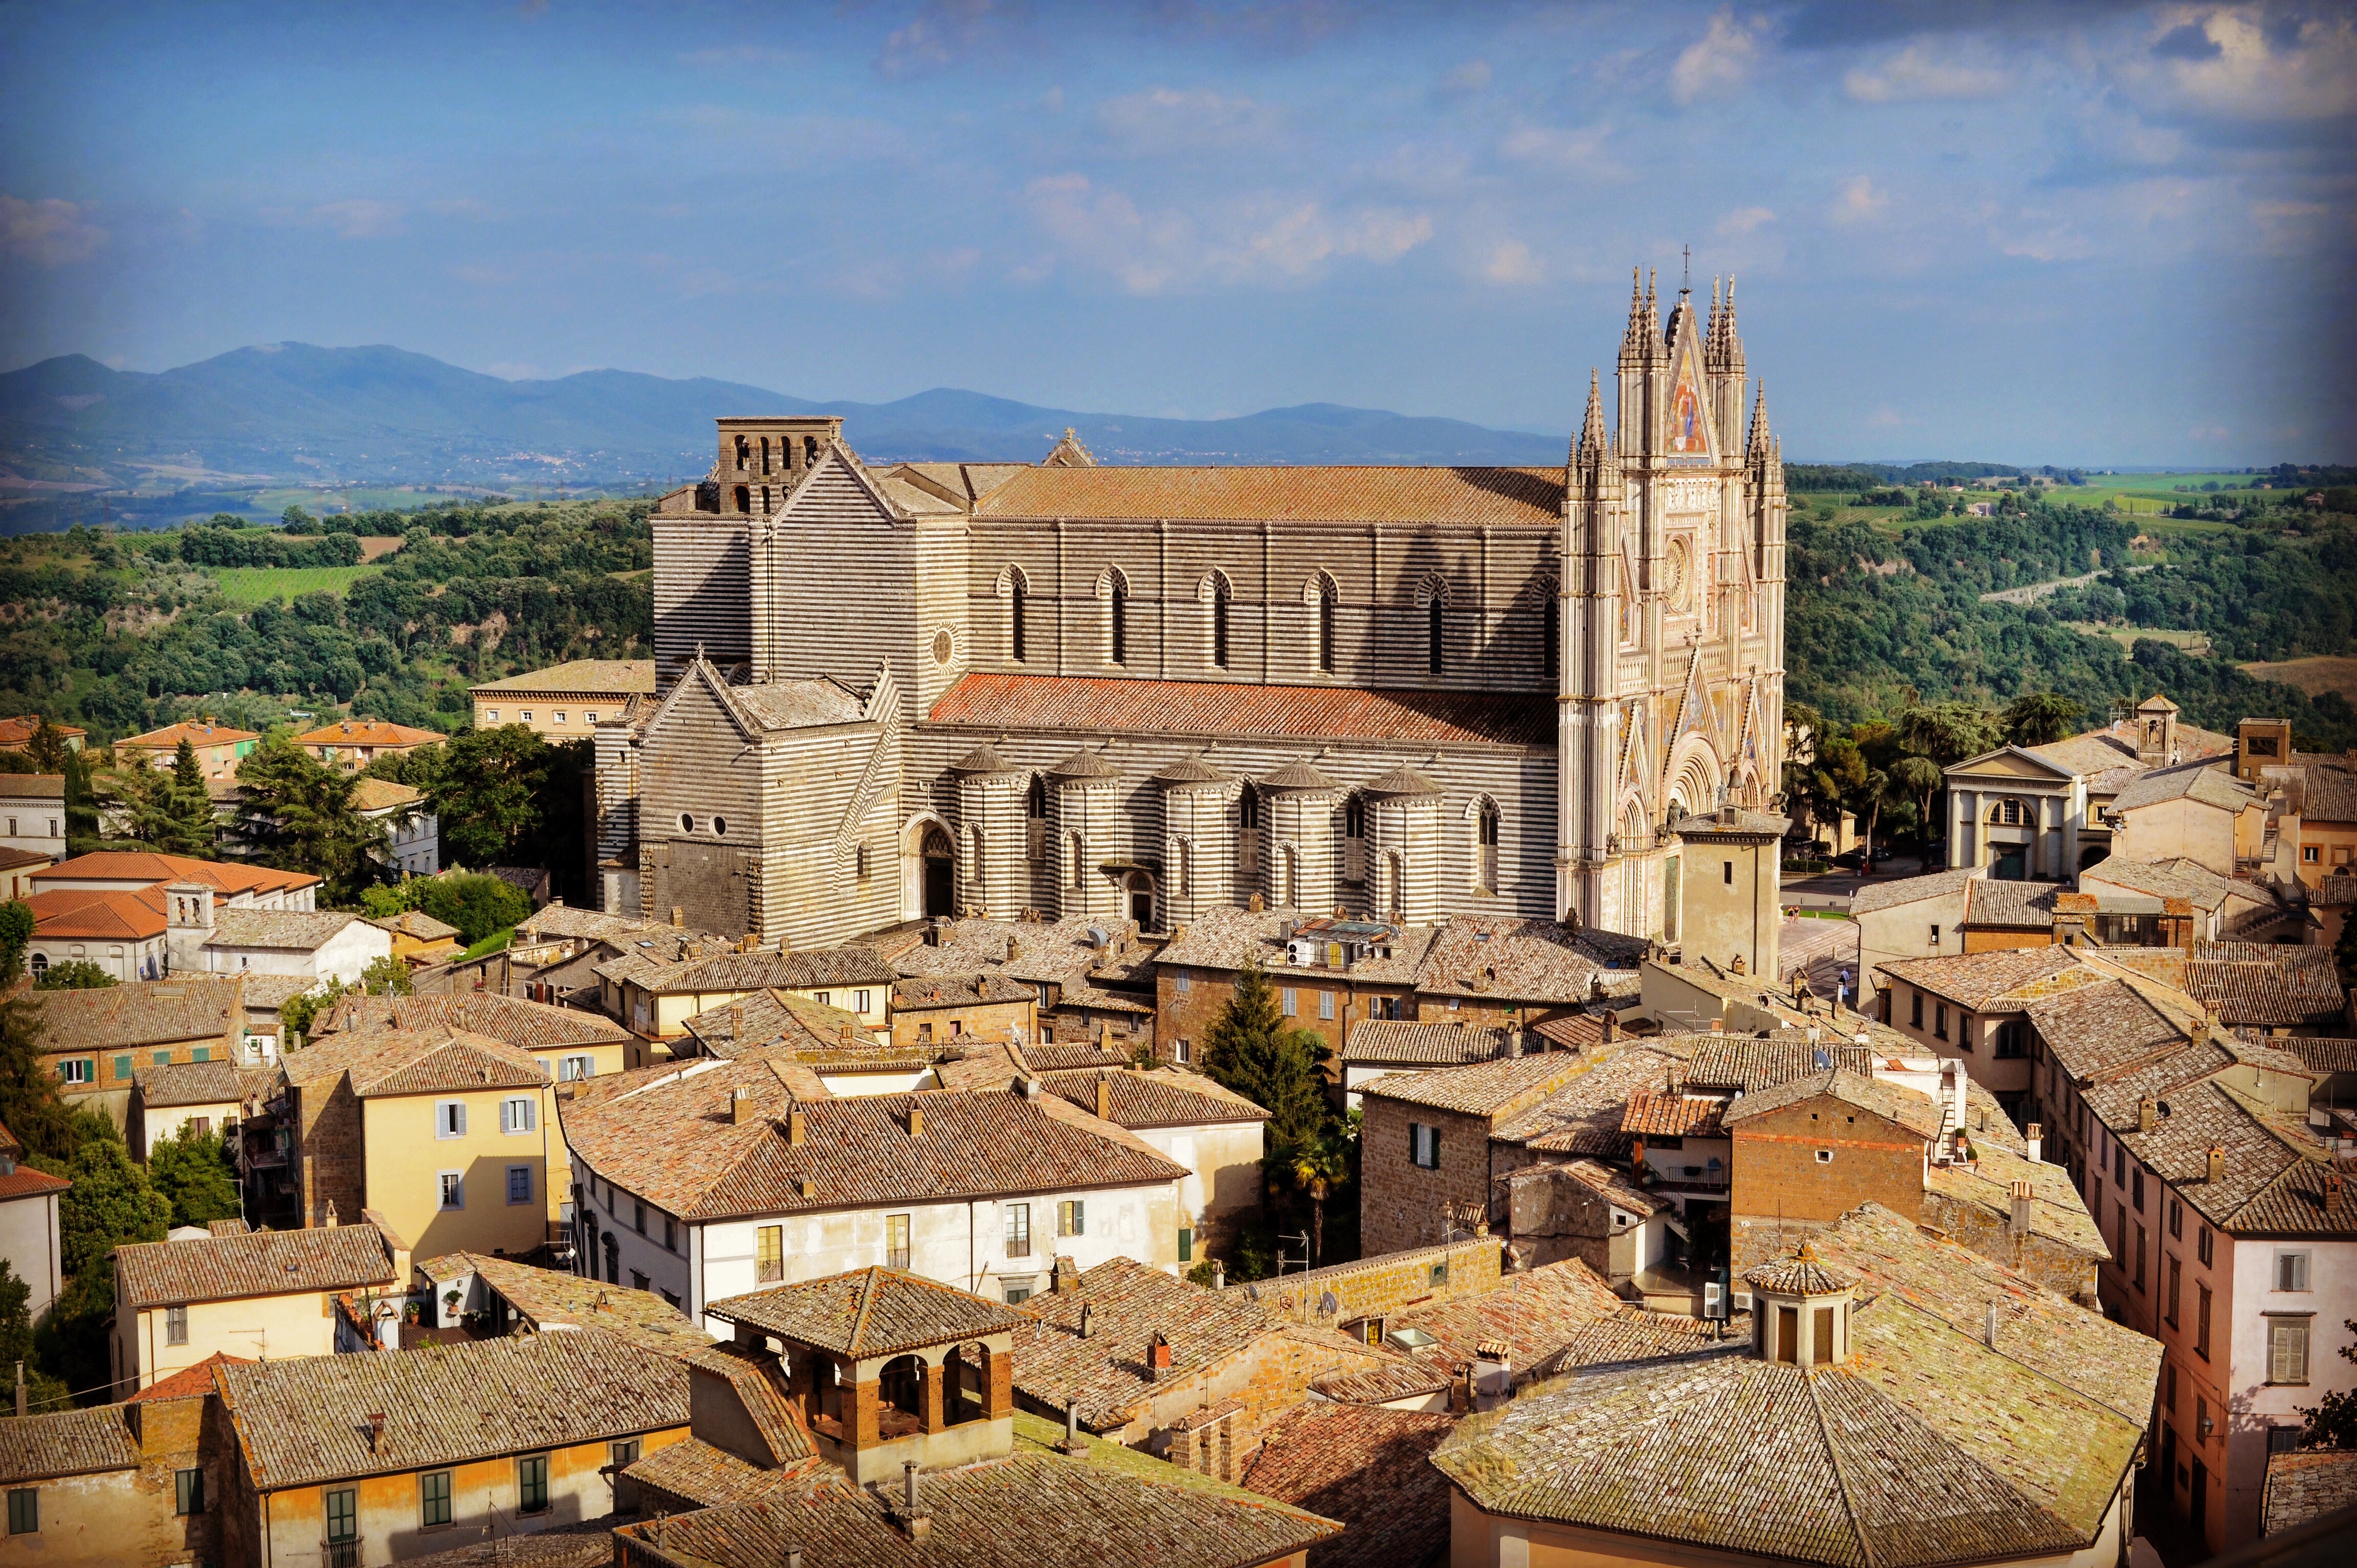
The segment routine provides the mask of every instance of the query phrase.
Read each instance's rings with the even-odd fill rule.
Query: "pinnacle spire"
[[[1743,351],[1738,329],[1735,305],[1735,277],[1730,274],[1727,283],[1722,330],[1724,338],[1724,353],[1730,367],[1739,369],[1743,362]]]
[[[1591,385],[1578,449],[1581,454],[1592,457],[1602,451],[1605,439],[1605,431],[1600,393],[1600,373],[1597,369],[1591,368]]]
[[[1764,379],[1758,386],[1748,448],[1749,455],[1759,456],[1766,455],[1771,439],[1768,417],[1765,408]]]

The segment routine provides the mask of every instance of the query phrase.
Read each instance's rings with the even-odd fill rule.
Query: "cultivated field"
[[[340,596],[359,578],[378,574],[382,567],[361,565],[293,568],[240,567],[213,568],[209,573],[220,582],[224,597],[234,607],[244,607],[263,603],[276,596],[290,600],[304,594],[323,591]]]
[[[2292,685],[2314,697],[2335,691],[2357,702],[2357,657],[2339,656],[2318,656],[2275,662],[2248,662],[2238,667],[2254,677]]]

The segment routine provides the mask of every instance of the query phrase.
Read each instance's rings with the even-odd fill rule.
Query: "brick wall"
[[[1436,1244],[1444,1240],[1444,1205],[1454,1205],[1458,1213],[1487,1213],[1491,1178],[1489,1116],[1445,1111],[1369,1095],[1362,1100],[1364,1113],[1361,1162],[1361,1251],[1368,1257]],[[1420,1167],[1411,1161],[1410,1128],[1413,1122],[1440,1129],[1437,1168]]]
[[[1731,1214],[1739,1219],[1830,1220],[1870,1199],[1906,1216],[1919,1212],[1923,1192],[1924,1140],[1920,1134],[1834,1097],[1822,1096],[1740,1122],[1733,1131]]]
[[[1267,978],[1281,1009],[1284,990],[1296,992],[1297,1014],[1284,1022],[1316,1033],[1339,1058],[1351,1023],[1378,1016],[1377,998],[1400,998],[1403,1016],[1412,1013],[1405,986],[1361,986],[1337,972],[1317,975],[1271,972]],[[1179,971],[1159,966],[1157,976],[1157,1055],[1175,1060],[1175,1042],[1182,1037],[1191,1041],[1190,1058],[1199,1065],[1209,1029],[1234,992],[1233,972],[1198,969]],[[1320,1018],[1319,993],[1333,993],[1335,1018]],[[1189,980],[1185,994],[1179,993],[1178,975],[1183,972]]]
[[[2048,1288],[2094,1308],[2098,1302],[2095,1259],[2052,1240],[2036,1235],[2018,1236],[2011,1231],[2009,1217],[1938,1191],[1923,1193],[1921,1221],[1949,1233],[1953,1240],[2029,1277]]]
[[[1022,1040],[1039,1040],[1034,1003],[1028,1000],[894,1011],[890,1023],[892,1045],[904,1049],[923,1045],[947,1045],[960,1037],[1001,1042],[1013,1038],[1019,1029]]]
[[[364,1206],[365,1165],[361,1108],[343,1074],[324,1081],[316,1080],[292,1090],[296,1102],[297,1155],[300,1159],[304,1225],[324,1225],[327,1205],[332,1200],[340,1222],[356,1220]]]
[[[1341,1323],[1366,1316],[1385,1315],[1407,1305],[1484,1294],[1496,1287],[1502,1274],[1504,1245],[1496,1238],[1477,1238],[1447,1244],[1390,1253],[1255,1283],[1253,1288],[1263,1309],[1304,1325]],[[1318,1311],[1323,1297],[1329,1293],[1338,1299],[1338,1309],[1329,1315]],[[1447,1267],[1444,1277],[1436,1283],[1431,1273],[1436,1264]],[[1248,1287],[1232,1284],[1230,1292],[1241,1292]]]

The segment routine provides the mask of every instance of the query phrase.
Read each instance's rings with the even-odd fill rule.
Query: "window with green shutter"
[[[119,1055],[114,1058],[113,1069],[114,1077],[118,1081],[130,1079],[132,1073],[133,1057],[127,1055]]]
[[[421,1524],[428,1528],[450,1524],[452,1518],[452,1473],[447,1470],[422,1474],[420,1479]]]
[[[1180,1228],[1178,1232],[1178,1262],[1191,1262],[1195,1232],[1189,1228]]]
[[[39,1530],[38,1514],[38,1491],[34,1488],[11,1489],[8,1494],[8,1532],[11,1536],[38,1533]]]
[[[171,1064],[171,1053],[167,1050],[156,1050],[153,1054],[153,1065],[159,1066]]]
[[[192,1048],[190,1058],[191,1062],[208,1062],[210,1058],[210,1047],[197,1047]]]
[[[522,1455],[518,1460],[518,1506],[520,1513],[533,1514],[544,1511],[549,1508],[549,1455]]]

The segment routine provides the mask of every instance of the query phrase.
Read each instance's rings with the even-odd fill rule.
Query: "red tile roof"
[[[1727,1135],[1720,1120],[1727,1104],[1723,1099],[1640,1090],[1630,1095],[1620,1125],[1621,1132],[1642,1136],[1681,1136],[1718,1137]]]
[[[393,746],[405,747],[441,742],[445,737],[440,733],[379,720],[361,719],[331,724],[296,736],[295,744],[307,746]]]
[[[0,720],[0,749],[19,749],[27,745],[37,731],[41,721],[40,715],[28,714]],[[86,730],[65,725],[56,725],[56,729],[62,738],[87,735]]]
[[[129,1397],[124,1403],[137,1403],[160,1400],[206,1395],[214,1391],[213,1368],[217,1365],[252,1365],[253,1359],[233,1357],[222,1352],[217,1352],[204,1359],[156,1381]]]
[[[1374,740],[1420,746],[1442,743],[1536,746],[1554,743],[1556,708],[1551,697],[1534,694],[1365,690],[1210,682],[1179,682],[972,672],[963,677],[933,705],[931,723],[996,729],[1153,733],[1170,736]]]
[[[1552,529],[1559,524],[1565,485],[1564,468],[1324,466],[1146,467],[1103,466],[1090,467],[1027,467],[981,499],[975,510],[980,516],[1101,520],[1280,521],[1464,524]]]
[[[174,750],[184,737],[198,747],[261,739],[258,734],[219,725],[194,723],[179,723],[116,742],[117,748]]]
[[[321,879],[314,875],[228,862],[208,862],[188,857],[144,852],[97,852],[73,857],[33,876],[36,886],[58,886],[63,883],[102,881],[150,886],[183,882],[203,883],[224,894],[301,889],[317,885]]]
[[[1454,1415],[1339,1403],[1309,1402],[1297,1407],[1272,1424],[1239,1481],[1248,1489],[1348,1524],[1341,1538],[1311,1546],[1308,1558],[1312,1568],[1426,1568],[1446,1559],[1449,1539],[1448,1479],[1426,1461],[1458,1423]]]
[[[38,892],[24,901],[35,913],[37,936],[57,939],[75,938],[105,940],[145,940],[164,935],[168,924],[164,895],[157,886],[134,890],[66,889]]]

